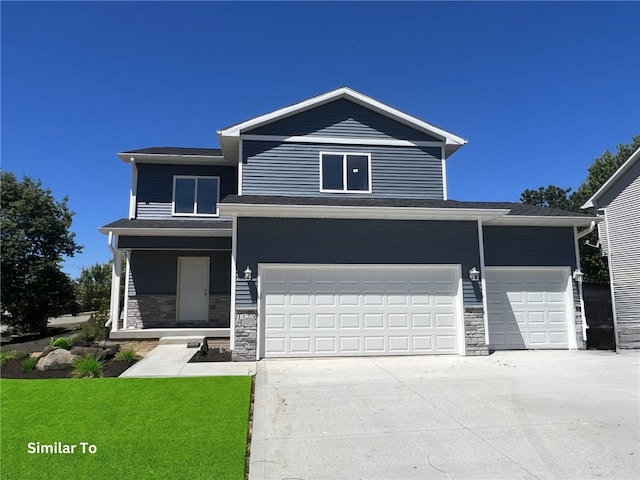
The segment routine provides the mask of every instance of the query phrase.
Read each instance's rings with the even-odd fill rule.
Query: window
[[[325,192],[350,192],[371,193],[371,154],[341,153],[336,153],[320,152],[320,191]]]
[[[180,176],[174,176],[173,207],[173,215],[191,215],[218,216],[218,211],[217,205],[219,198],[219,177],[202,177]]]

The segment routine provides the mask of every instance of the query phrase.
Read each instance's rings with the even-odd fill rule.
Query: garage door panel
[[[487,269],[486,276],[490,349],[552,348],[568,348],[568,329],[567,284],[568,274],[565,269],[551,268],[534,268],[521,267],[511,270]]]
[[[311,265],[305,275],[272,275],[273,271],[296,270],[284,267],[264,267],[261,283],[265,323],[264,332],[265,356],[309,356],[432,353],[457,353],[457,320],[462,317],[458,311],[458,269],[454,267],[422,267],[416,268],[394,267],[315,268]],[[270,282],[271,277],[276,280],[274,287]]]

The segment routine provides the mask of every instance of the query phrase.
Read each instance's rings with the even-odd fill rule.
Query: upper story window
[[[206,216],[218,216],[218,211],[219,191],[220,181],[219,177],[174,176],[173,201],[173,215],[191,216],[195,215]]]
[[[320,152],[320,191],[332,193],[348,192],[359,193],[371,193],[371,154]]]

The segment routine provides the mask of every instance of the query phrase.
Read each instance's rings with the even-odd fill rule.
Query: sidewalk
[[[159,345],[141,360],[119,376],[122,377],[183,377],[206,376],[253,376],[256,372],[256,362],[211,362],[187,363],[197,350],[195,348],[188,349],[183,345]]]

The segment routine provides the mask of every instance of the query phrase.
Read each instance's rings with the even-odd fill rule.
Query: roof
[[[496,225],[501,224],[576,226],[587,226],[596,218],[589,215],[563,210],[511,202],[467,202],[451,200],[388,198],[306,197],[235,195],[227,195],[220,204],[220,209],[226,215],[241,214],[245,211],[248,216],[264,211],[264,216],[293,216],[361,218],[380,218],[386,216],[390,218],[423,219],[475,220],[479,218]]]
[[[215,148],[183,147],[147,147],[118,153],[118,157],[124,162],[129,163],[170,163],[193,164],[219,164],[232,163],[224,157],[221,149]]]
[[[148,147],[145,148],[120,152],[123,154],[136,154],[159,155],[172,155],[189,156],[193,155],[198,156],[222,156],[222,149],[205,148],[183,147]]]
[[[224,219],[134,219],[123,218],[103,226],[98,229],[103,235],[112,232],[119,235],[146,236],[154,236],[158,235],[167,236],[229,236],[232,228],[232,221]]]
[[[303,112],[339,99],[346,99],[408,126],[443,140],[445,144],[445,157],[449,157],[459,148],[467,143],[466,139],[435,125],[424,121],[360,93],[348,87],[342,87],[331,91],[251,119],[222,129],[217,132],[223,151],[236,154],[238,139],[242,132],[263,125]]]
[[[601,198],[617,181],[620,178],[630,169],[632,165],[640,159],[640,148],[638,148],[613,174],[587,201],[581,208],[583,209],[597,206],[597,200]]]

